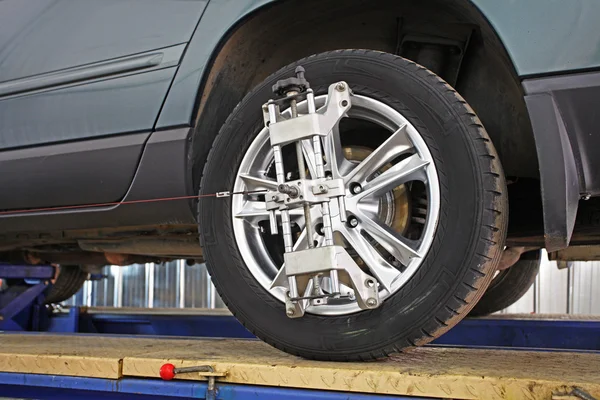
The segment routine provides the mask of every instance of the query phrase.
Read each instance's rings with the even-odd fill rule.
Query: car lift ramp
[[[196,373],[178,374],[172,382],[160,381],[159,370],[167,362],[177,367],[208,366],[213,367],[215,377],[216,399],[244,398],[225,395],[231,387],[255,387],[255,398],[282,398],[283,394],[273,397],[258,394],[262,388],[315,390],[319,393],[344,394],[354,396],[371,395],[363,398],[380,398],[372,395],[390,395],[402,398],[503,399],[577,399],[568,395],[573,389],[582,390],[594,398],[600,398],[600,354],[591,352],[526,351],[448,347],[424,347],[411,349],[384,361],[355,363],[321,362],[306,360],[283,353],[258,340],[248,339],[202,339],[151,337],[138,338],[94,335],[0,334],[0,384],[6,384],[6,377],[22,377],[11,381],[12,385],[26,385],[51,375],[52,382],[63,379],[66,386],[74,379],[79,379],[75,385],[80,389],[91,388],[94,382],[113,382],[112,391],[123,390],[130,379],[139,382],[154,382],[155,393],[159,384],[189,385],[193,381],[205,381],[208,374]],[[335,398],[318,396],[312,397],[289,397],[294,399],[307,398]]]

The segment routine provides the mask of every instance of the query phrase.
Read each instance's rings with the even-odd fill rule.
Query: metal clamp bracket
[[[283,185],[278,191],[268,191],[265,196],[266,206],[267,210],[287,209],[301,207],[306,203],[313,204],[318,204],[330,201],[330,199],[345,196],[345,191],[344,184],[342,179],[334,179],[321,178],[317,179],[306,179],[291,181],[287,184]]]
[[[346,274],[355,292],[356,299],[360,308],[365,309],[377,308],[379,304],[379,298],[377,280],[373,277],[365,273],[356,263],[343,247],[339,246],[324,246],[311,249],[285,253],[284,255],[285,267],[285,275],[289,278],[294,278],[298,276],[305,275],[313,276],[319,274],[328,273],[333,270]]]
[[[280,112],[279,105],[272,101],[263,106],[263,115],[265,123],[269,130],[271,146],[283,145],[305,139],[309,139],[315,136],[319,136],[323,137],[327,136],[351,106],[351,93],[348,89],[348,85],[344,82],[339,82],[329,87],[328,98],[326,105],[320,110],[315,113],[309,113],[305,115],[300,115],[294,118],[286,119]],[[313,96],[312,89],[307,90],[308,96]]]

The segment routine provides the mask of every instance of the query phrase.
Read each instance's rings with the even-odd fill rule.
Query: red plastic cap
[[[174,373],[175,366],[172,364],[168,363],[163,365],[162,365],[160,369],[160,377],[164,380],[172,380],[175,375],[175,371]]]

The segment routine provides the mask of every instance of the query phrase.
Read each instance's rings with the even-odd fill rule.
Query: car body
[[[178,258],[202,259],[202,250],[198,242],[195,200],[205,161],[217,132],[237,103],[257,83],[282,66],[310,54],[340,48],[370,48],[400,54],[432,69],[454,86],[479,114],[499,153],[509,184],[511,216],[507,246],[542,247],[564,259],[589,259],[589,255],[566,253],[567,246],[600,244],[594,197],[600,195],[600,164],[596,106],[600,101],[600,32],[597,28],[600,4],[593,0],[575,0],[567,3],[556,0],[507,1],[481,0],[372,1],[196,0],[108,0],[100,2],[45,0],[33,3],[7,0],[0,4],[0,260],[36,263],[115,264]]]

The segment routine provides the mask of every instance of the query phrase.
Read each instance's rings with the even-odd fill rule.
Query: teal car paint
[[[559,0],[471,0],[492,25],[513,61],[515,70],[519,76],[530,76],[600,67],[600,31],[597,26],[600,13],[600,2],[593,0],[575,0],[567,2]],[[189,123],[192,118],[194,103],[203,76],[223,37],[231,30],[243,22],[244,18],[266,6],[283,0],[211,0],[195,32],[157,123],[157,128]]]

